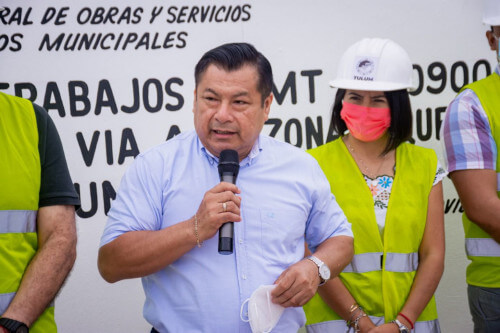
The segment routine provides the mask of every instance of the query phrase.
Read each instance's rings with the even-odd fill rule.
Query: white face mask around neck
[[[249,322],[253,333],[269,333],[277,324],[285,308],[272,302],[270,293],[274,289],[275,285],[262,285],[254,291],[249,299],[248,299],[242,304],[240,312],[240,318],[245,322]],[[243,316],[244,307],[247,302],[248,304],[248,319],[244,319]]]

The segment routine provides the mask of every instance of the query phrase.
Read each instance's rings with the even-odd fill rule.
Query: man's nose
[[[230,103],[226,102],[222,102],[224,103],[221,103],[217,111],[215,116],[217,121],[224,123],[230,121],[232,117],[232,112],[231,108]]]

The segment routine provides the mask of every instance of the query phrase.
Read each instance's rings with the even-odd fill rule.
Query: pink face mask
[[[385,131],[389,128],[391,120],[390,112],[390,108],[374,108],[361,106],[345,102],[343,102],[343,106],[340,115],[345,122],[349,131],[356,139],[367,142],[375,141],[383,135]]]

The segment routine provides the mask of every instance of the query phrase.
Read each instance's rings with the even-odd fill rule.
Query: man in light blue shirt
[[[276,284],[271,294],[273,302],[286,308],[273,332],[296,332],[306,321],[301,307],[313,296],[322,280],[335,276],[350,262],[353,254],[352,232],[350,226],[331,193],[329,183],[314,159],[300,149],[260,134],[269,113],[272,98],[272,69],[266,58],[248,43],[224,44],[207,52],[199,61],[195,70],[194,121],[195,131],[184,133],[138,156],[123,178],[117,197],[112,206],[102,239],[99,254],[99,270],[106,281],[113,282],[123,279],[141,277],[146,297],[143,316],[154,327],[152,332],[251,332],[250,325],[240,318],[240,307],[260,285]],[[241,162],[236,185],[219,181],[218,157],[224,149],[237,150]],[[224,222],[234,222],[234,252],[230,255],[219,255],[217,231]],[[304,259],[304,240],[315,258]]]

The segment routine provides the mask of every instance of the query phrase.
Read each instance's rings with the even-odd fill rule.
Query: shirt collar
[[[260,135],[259,135],[250,152],[240,163],[240,166],[245,166],[253,164],[262,149]],[[207,158],[208,162],[212,165],[219,163],[219,158],[215,156],[207,149],[203,145],[201,141],[197,135],[198,147],[201,153]]]
[[[500,75],[500,63],[498,63],[495,69],[496,74]]]

